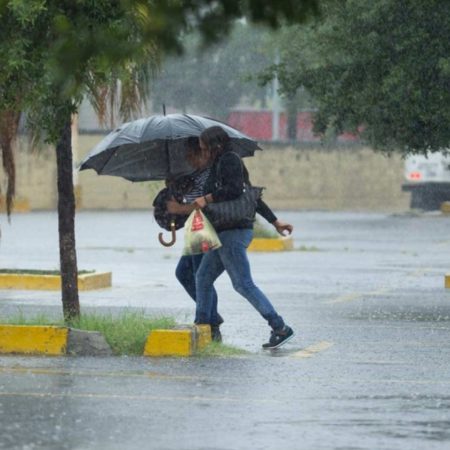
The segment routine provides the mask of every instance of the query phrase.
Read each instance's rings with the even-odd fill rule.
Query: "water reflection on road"
[[[225,319],[222,332],[226,343],[244,348],[250,354],[232,358],[156,359],[132,358],[44,358],[8,356],[0,357],[0,448],[16,449],[278,449],[447,449],[450,443],[450,290],[444,288],[444,274],[450,271],[450,217],[433,214],[410,215],[310,212],[278,212],[280,217],[295,224],[295,250],[287,253],[252,253],[250,257],[255,280],[298,335],[278,352],[263,352],[259,346],[268,339],[269,328],[248,304],[234,292],[226,276],[217,281],[220,310]],[[158,229],[147,212],[83,212],[77,215],[77,236],[79,267],[113,272],[113,289],[81,293],[82,309],[118,311],[122,308],[143,308],[150,314],[170,313],[182,322],[193,321],[193,304],[175,281],[174,270],[181,251],[182,238],[173,249],[161,248],[156,240]],[[56,216],[46,212],[13,217],[13,226],[2,227],[1,266],[52,269],[58,265]],[[60,315],[60,297],[58,293],[14,291],[0,291],[0,315],[9,315],[20,309],[27,315],[39,311]]]

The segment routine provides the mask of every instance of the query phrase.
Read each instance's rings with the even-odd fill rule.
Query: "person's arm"
[[[259,198],[257,202],[256,212],[262,216],[265,220],[271,224],[273,224],[277,219],[277,217],[270,208],[262,199],[263,198]]]
[[[197,208],[197,207],[194,203],[190,204],[181,204],[176,201],[177,200],[171,199],[173,200],[169,200],[166,204],[167,206],[167,210],[170,214],[181,215],[189,215],[193,210]]]
[[[281,221],[277,219],[276,221],[272,223],[272,224],[280,235],[285,236],[287,235],[283,232],[287,231],[289,235],[291,234],[293,230],[293,226],[291,224],[284,222]]]
[[[209,203],[213,203],[214,200],[213,199],[212,194],[207,194],[194,200],[194,203],[197,208],[203,208]]]
[[[293,226],[290,224],[279,220],[267,204],[260,198],[258,201],[256,211],[260,215],[271,224],[272,224],[280,235],[285,236],[285,231],[291,234],[293,230]]]

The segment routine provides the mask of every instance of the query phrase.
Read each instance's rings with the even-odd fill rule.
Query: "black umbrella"
[[[194,169],[190,166],[185,156],[186,152],[186,140],[192,136],[199,136],[204,129],[213,126],[221,126],[230,137],[233,149],[243,157],[253,156],[255,150],[260,149],[256,142],[241,132],[219,121],[205,117],[185,114],[154,115],[152,116],[123,124],[104,138],[88,155],[81,163],[80,170],[93,169],[100,175],[110,175],[119,176],[132,181],[162,180],[171,177],[178,177],[192,173]]]

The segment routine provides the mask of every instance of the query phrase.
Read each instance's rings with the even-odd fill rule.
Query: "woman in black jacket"
[[[247,253],[247,248],[253,237],[253,221],[244,219],[225,227],[216,229],[222,245],[219,249],[206,253],[196,273],[196,322],[200,324],[211,324],[211,315],[213,300],[213,285],[216,279],[225,271],[230,275],[234,289],[248,300],[269,324],[272,330],[269,342],[263,344],[263,348],[269,349],[279,347],[293,337],[294,333],[275,310],[270,301],[254,283],[251,274]],[[194,201],[199,208],[204,208],[211,202],[222,202],[235,199],[242,194],[245,183],[249,185],[249,178],[248,173],[239,155],[232,151],[229,137],[221,127],[215,126],[204,130],[200,136],[200,146],[203,151],[210,151],[213,163],[210,175],[204,186],[204,192],[208,193]],[[274,215],[274,225],[280,233],[286,230],[291,234],[292,230],[292,225],[279,222]]]
[[[202,254],[191,256],[183,256],[178,263],[176,270],[176,276],[193,300],[196,301],[196,273],[204,255]],[[189,142],[187,156],[192,166],[203,173],[207,167],[208,174],[211,174],[210,160],[211,152],[207,149],[202,152],[199,148],[194,153],[193,149],[198,147],[198,138],[193,138]],[[286,231],[292,233],[292,225],[280,221],[261,198],[258,201],[256,212],[275,227],[278,232],[282,234]],[[220,325],[224,321],[217,312],[217,294],[213,286],[212,291],[212,305],[210,308],[210,322],[212,339],[216,341],[221,341]],[[189,198],[186,199],[188,203],[178,203],[174,198],[166,203],[167,211],[172,214],[188,215],[198,206],[194,203],[190,203],[196,199],[189,192]],[[205,190],[212,181],[211,175],[196,188],[203,193],[209,193]],[[244,177],[248,180],[248,173],[244,168],[245,173]],[[197,316],[195,322],[199,323]]]

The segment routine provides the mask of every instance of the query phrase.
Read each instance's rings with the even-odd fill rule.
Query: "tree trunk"
[[[3,166],[7,180],[6,203],[6,207],[8,218],[10,215],[12,210],[15,193],[16,176],[15,161],[13,150],[13,144],[16,137],[20,118],[20,113],[12,111],[2,111],[0,114],[0,153],[2,154]],[[1,186],[0,188],[0,194],[1,192]]]
[[[71,140],[71,116],[69,114],[62,129],[60,139],[56,147],[57,167],[58,207],[59,240],[60,254],[60,267],[62,284],[61,288],[64,319],[68,322],[80,316],[80,309],[78,293],[78,274],[75,241],[75,229],[74,225],[75,213],[75,199],[73,185],[73,170]]]

